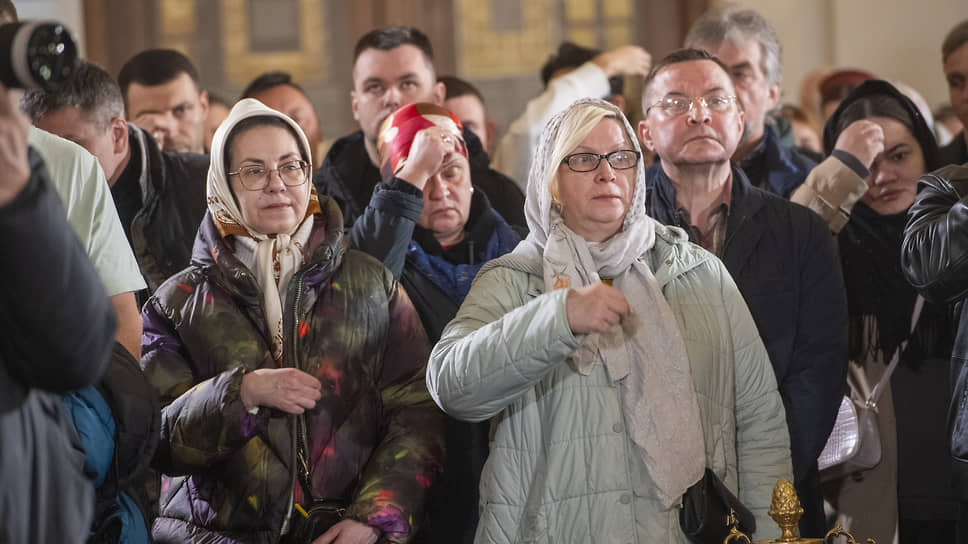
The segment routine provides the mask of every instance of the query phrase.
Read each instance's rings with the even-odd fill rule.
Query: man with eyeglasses
[[[684,49],[672,53],[655,65],[646,80],[643,92],[644,119],[638,124],[640,138],[661,160],[647,171],[647,213],[663,223],[683,228],[694,242],[716,254],[723,261],[745,299],[769,353],[785,408],[790,435],[795,482],[805,513],[800,525],[803,536],[823,536],[824,520],[817,459],[832,428],[842,398],[847,369],[846,300],[839,259],[825,222],[807,209],[753,186],[743,171],[730,162],[743,133],[744,118],[727,66],[704,50]]]
[[[124,106],[120,89],[108,73],[94,64],[81,60],[72,79],[58,91],[29,90],[22,97],[21,106],[37,127],[77,143],[95,156],[104,172],[123,229],[149,290],[140,292],[134,315],[141,322],[137,310],[155,288],[170,276],[188,266],[196,233],[206,210],[205,182],[210,161],[204,154],[164,152],[149,134],[124,119]]]

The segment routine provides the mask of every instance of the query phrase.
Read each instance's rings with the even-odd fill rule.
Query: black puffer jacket
[[[952,395],[948,415],[951,454],[959,463],[954,486],[962,500],[968,499],[968,305],[964,304],[968,291],[968,203],[965,199],[968,194],[968,165],[950,165],[923,176],[920,181],[917,201],[910,209],[901,255],[902,270],[910,283],[929,301],[953,304],[958,325],[951,360]]]
[[[380,178],[380,171],[371,163],[365,148],[363,131],[358,131],[337,140],[330,149],[313,181],[318,193],[332,197],[338,204],[344,216],[345,229],[349,230],[357,219],[362,215]],[[490,161],[476,136],[466,128],[462,133],[467,145],[473,185],[487,195],[495,210],[512,225],[522,227],[526,225],[524,214],[524,195],[514,182],[502,174],[490,168]]]
[[[138,176],[142,186],[143,204],[130,225],[130,242],[143,276],[151,293],[169,277],[187,267],[190,263],[195,236],[206,210],[206,181],[209,164],[208,155],[163,152],[143,130],[129,124],[129,142],[134,157],[136,145],[142,164],[127,170]]]

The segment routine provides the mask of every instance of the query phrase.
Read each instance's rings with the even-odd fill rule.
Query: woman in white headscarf
[[[424,366],[430,346],[410,300],[381,263],[362,253],[344,250],[341,212],[331,198],[318,198],[309,181],[311,157],[306,137],[291,119],[249,98],[238,103],[215,133],[208,182],[208,212],[199,230],[190,267],[166,281],[144,307],[143,369],[162,399],[162,434],[155,465],[163,474],[159,515],[152,530],[155,542],[294,543],[372,544],[377,541],[405,542],[413,536],[426,494],[442,464],[442,417],[425,390]]]
[[[491,450],[481,481],[482,510],[476,543],[542,542],[686,542],[679,526],[677,507],[684,492],[710,468],[756,516],[759,537],[779,534],[766,514],[777,478],[791,478],[789,443],[782,404],[769,360],[744,301],[721,262],[690,242],[681,230],[660,225],[644,214],[644,169],[635,135],[620,110],[601,100],[582,100],[555,117],[546,127],[529,178],[526,213],[531,234],[509,255],[488,263],[478,276],[456,318],[447,326],[428,363],[427,383],[437,403],[449,414],[472,422],[493,418]]]

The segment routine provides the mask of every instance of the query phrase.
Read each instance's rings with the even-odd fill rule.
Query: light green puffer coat
[[[566,319],[566,289],[545,294],[539,255],[522,252],[523,243],[513,254],[488,263],[478,276],[456,318],[448,325],[432,353],[427,372],[428,387],[438,404],[448,413],[462,420],[479,421],[493,417],[490,453],[481,481],[481,516],[475,543],[508,543],[686,543],[678,523],[678,507],[663,510],[656,499],[649,473],[626,432],[619,389],[611,384],[602,365],[584,377],[565,361],[583,341],[571,332]],[[707,464],[757,517],[757,539],[779,537],[779,530],[767,515],[773,487],[778,478],[792,479],[789,441],[783,405],[766,351],[743,299],[721,261],[688,241],[682,230],[657,225],[650,265],[676,317],[685,342],[700,405]]]

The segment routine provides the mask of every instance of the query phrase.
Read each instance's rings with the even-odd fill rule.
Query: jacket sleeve
[[[117,322],[110,300],[86,252],[66,219],[66,212],[51,185],[46,167],[38,154],[31,148],[29,155],[31,179],[16,198],[0,208],[0,309],[0,325],[3,331],[0,340],[0,358],[13,380],[25,388],[35,388],[60,393],[89,385],[98,380],[106,368],[114,345],[113,339]]]
[[[792,472],[789,437],[783,406],[770,360],[752,317],[736,285],[724,266],[720,265],[720,278],[724,301],[727,311],[734,355],[736,440],[739,486],[739,498],[755,515],[758,530],[757,537],[774,538],[779,536],[776,526],[767,514],[772,498],[773,487],[780,477],[792,481]]]
[[[512,178],[525,192],[531,164],[540,136],[547,122],[555,115],[577,100],[583,98],[602,98],[609,94],[610,90],[608,79],[600,67],[592,62],[587,62],[574,71],[550,81],[545,89],[541,94],[529,101],[523,114],[512,122],[496,149],[492,168]]]
[[[789,428],[796,482],[800,483],[810,469],[814,467],[833,426],[845,389],[847,366],[847,310],[846,293],[839,259],[834,242],[823,222],[811,214],[805,213],[796,230],[800,238],[798,259],[801,264],[799,282],[799,311],[790,366],[779,387],[783,398]]]
[[[254,415],[246,411],[241,401],[240,390],[244,369],[240,367],[224,371],[207,379],[197,381],[198,371],[156,294],[145,304],[142,317],[144,326],[143,333],[141,365],[148,379],[160,397],[161,411],[161,436],[153,467],[166,474],[174,476],[191,473],[223,459],[243,446],[252,438],[265,430],[271,410],[263,409]]]
[[[581,345],[568,326],[565,307],[567,290],[561,289],[526,300],[527,276],[507,269],[495,268],[477,277],[457,315],[447,326],[431,355],[427,376],[428,386],[438,405],[455,418],[473,422],[484,421],[499,413],[519,396],[531,388],[558,365],[562,364]]]
[[[968,166],[951,165],[920,178],[918,198],[909,210],[909,217],[902,246],[901,265],[907,280],[928,300],[938,303],[955,302],[968,294],[968,207],[965,196],[968,191]]]
[[[406,542],[413,536],[430,487],[441,470],[444,462],[444,414],[434,405],[425,383],[426,362],[430,347],[422,325],[415,309],[401,286],[392,281],[389,308],[389,329],[380,373],[377,378],[381,396],[385,429],[383,439],[372,454],[361,476],[359,489],[347,515],[379,529],[390,542]]]
[[[405,262],[407,249],[413,234],[413,230],[419,219],[423,209],[422,191],[402,179],[394,178],[386,185],[378,183],[375,187],[369,203],[363,214],[356,220],[349,232],[349,248],[360,250],[381,261],[393,274],[394,279],[399,279]]]
[[[847,164],[853,156],[845,153],[846,157],[830,156],[811,170],[806,179],[791,195],[790,200],[809,208],[823,219],[834,234],[838,233],[848,221],[852,208],[868,189],[865,179],[859,174],[863,172],[856,170]]]

